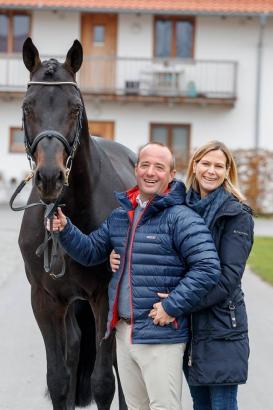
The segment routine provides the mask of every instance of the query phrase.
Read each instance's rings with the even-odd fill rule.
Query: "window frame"
[[[15,154],[13,153],[18,154],[25,153],[25,147],[24,142],[22,143],[23,144],[14,142],[14,133],[17,131],[21,131],[23,132],[22,128],[17,126],[18,127],[10,127],[9,132],[9,152]]]
[[[181,57],[177,57],[176,54],[176,22],[181,21],[191,22],[193,27],[192,48],[192,52],[190,57],[184,57],[190,59],[194,59],[195,49],[195,39],[196,25],[196,21],[195,17],[187,16],[178,16],[158,15],[154,17],[154,22],[153,35],[154,39],[153,44],[153,54],[154,58],[170,59],[171,58],[183,58]],[[156,22],[159,20],[168,20],[172,22],[172,38],[171,51],[171,55],[166,57],[157,57],[156,54]]]
[[[2,10],[4,11],[0,11],[0,15],[4,15],[8,17],[8,31],[7,46],[7,50],[5,51],[0,51],[0,54],[17,54],[21,53],[21,51],[17,52],[13,51],[14,40],[13,33],[13,20],[14,16],[18,16],[19,15],[28,16],[29,18],[29,30],[27,34],[27,37],[29,37],[32,30],[32,17],[31,13],[23,11],[6,11]]]
[[[174,153],[172,142],[173,144],[173,137],[172,132],[173,128],[177,127],[186,128],[188,132],[187,131],[188,137],[188,150],[187,155],[186,153],[187,158],[185,166],[181,169],[176,167],[177,172],[185,172],[187,168],[190,157],[191,149],[191,124],[187,123],[150,123],[150,128],[149,143],[153,142],[152,135],[153,137],[153,129],[157,127],[162,127],[167,128],[167,146],[170,148],[174,155],[175,155],[175,151]]]

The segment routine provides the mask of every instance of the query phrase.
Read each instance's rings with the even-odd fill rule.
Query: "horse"
[[[34,315],[44,340],[47,362],[47,386],[54,410],[73,410],[77,406],[86,407],[94,397],[98,410],[109,410],[115,392],[115,381],[113,368],[116,364],[114,335],[104,340],[108,309],[107,289],[111,274],[108,262],[92,267],[83,267],[68,256],[56,251],[54,262],[44,265],[37,246],[42,243],[43,252],[53,253],[54,240],[50,246],[49,238],[44,239],[45,231],[45,208],[51,210],[51,217],[57,205],[65,205],[65,213],[82,232],[87,233],[97,228],[117,205],[113,190],[124,191],[135,184],[134,167],[136,160],[135,154],[120,144],[100,138],[92,138],[89,134],[87,117],[82,96],[75,79],[76,75],[82,64],[83,52],[80,42],[76,39],[68,51],[64,63],[51,59],[44,61],[40,60],[39,52],[29,37],[23,44],[23,61],[30,74],[30,79],[22,105],[26,152],[33,167],[33,186],[23,217],[19,237],[19,245],[23,258],[27,277],[31,287],[31,302]],[[119,410],[127,409],[122,391],[119,387]],[[117,381],[120,388],[120,382],[117,372]]]

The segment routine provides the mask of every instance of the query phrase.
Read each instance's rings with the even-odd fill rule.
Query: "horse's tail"
[[[77,301],[75,304],[75,312],[79,328],[80,328],[81,332],[80,353],[78,366],[76,390],[75,401],[76,406],[84,407],[90,404],[92,400],[91,381],[91,376],[94,367],[96,356],[96,331],[94,315],[88,302],[84,301]]]

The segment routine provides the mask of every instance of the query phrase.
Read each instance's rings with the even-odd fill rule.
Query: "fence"
[[[79,83],[83,92],[100,94],[101,93],[116,94],[171,96],[177,96],[230,99],[237,98],[237,61],[209,60],[144,58],[97,56],[92,57],[84,56],[83,64],[78,77]],[[0,91],[24,91],[28,80],[29,74],[24,66],[21,56],[3,54],[0,58],[0,70],[2,74],[0,81]],[[64,61],[64,56],[56,56],[60,61]]]

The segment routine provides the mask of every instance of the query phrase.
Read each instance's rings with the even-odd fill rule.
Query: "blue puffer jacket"
[[[171,185],[168,193],[156,196],[150,201],[132,233],[133,243],[130,250],[129,275],[131,294],[132,337],[132,343],[179,343],[188,341],[188,326],[186,316],[192,309],[204,297],[217,281],[220,273],[219,261],[211,234],[200,216],[190,209],[183,205],[185,196],[184,183],[175,180]],[[128,244],[128,235],[132,226],[132,217],[136,203],[137,187],[127,192],[117,194],[121,207],[114,210],[103,224],[89,235],[84,235],[69,221],[65,228],[60,234],[60,241],[67,253],[74,259],[80,263],[88,266],[100,263],[107,259],[112,248],[121,255],[120,269],[113,274],[109,286],[109,311],[107,336],[119,320],[117,309],[119,286],[124,269],[124,262]],[[168,314],[176,318],[175,322],[163,327],[154,325],[152,319],[147,316],[154,303],[160,301],[157,292],[168,292],[170,296],[162,302],[165,310]]]

